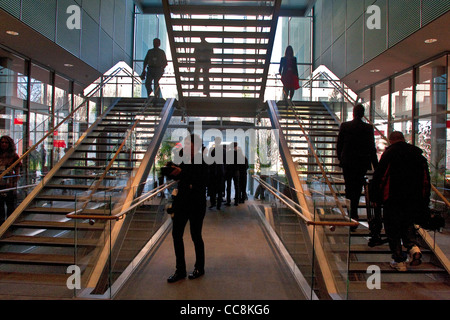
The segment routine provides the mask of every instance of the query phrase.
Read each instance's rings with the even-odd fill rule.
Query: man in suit
[[[367,170],[371,169],[371,164],[375,170],[378,164],[373,127],[362,120],[365,110],[363,105],[359,104],[353,108],[353,120],[341,124],[338,137],[337,146],[337,153],[338,159],[342,168],[345,182],[345,192],[346,198],[350,200],[350,217],[355,220],[358,220],[358,207],[361,194],[365,181],[365,177]],[[352,227],[353,232],[356,228]]]

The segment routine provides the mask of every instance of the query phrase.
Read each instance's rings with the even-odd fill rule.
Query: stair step
[[[75,209],[75,203],[73,208],[69,208],[47,207],[30,207],[24,210],[24,212],[29,213],[37,213],[58,214],[67,214],[73,212]],[[82,214],[94,215],[98,215],[105,214],[105,210],[99,209],[85,209]],[[108,213],[106,214],[109,214],[109,210]]]
[[[112,159],[108,159],[104,158],[105,159],[97,158],[90,158],[88,159],[84,157],[73,157],[69,159],[72,160],[81,161],[85,160],[94,161],[108,161],[108,162]],[[124,162],[128,161],[135,162],[140,162],[143,160],[141,159],[122,159],[119,157],[118,156],[115,160],[115,162]]]
[[[35,264],[58,265],[73,265],[75,260],[74,255],[66,255],[44,254],[22,253],[15,253],[5,252],[0,254],[0,263],[12,263]]]
[[[75,195],[37,195],[35,199],[39,201],[54,201],[71,202],[75,201]],[[92,197],[90,202],[97,202],[95,201],[102,202],[100,203],[105,202],[105,198],[103,197]],[[111,198],[113,202],[114,201],[118,201],[120,199],[118,198]],[[78,196],[77,198],[80,202],[82,200],[82,196]],[[110,197],[109,199],[108,197],[108,203],[109,201]]]
[[[76,230],[104,231],[104,227],[98,223],[91,225],[88,223],[77,222],[76,225],[74,221],[61,222],[51,221],[27,220],[23,221],[13,223],[13,227],[19,228],[42,229],[71,230],[78,229]]]
[[[349,272],[354,273],[366,273],[369,267],[373,265],[377,265],[382,273],[406,273],[404,272],[400,272],[394,269],[390,266],[389,262],[358,262],[350,261]],[[418,266],[410,267],[409,265],[407,266],[408,270],[407,273],[447,273],[445,269],[434,265],[431,263],[423,262]]]
[[[76,185],[66,184],[47,184],[45,187],[45,188],[50,189],[57,189],[76,190],[89,190],[91,187],[91,185],[84,185],[80,184]],[[95,189],[98,191],[102,191],[109,190],[113,188],[112,186],[99,186]]]
[[[101,175],[102,174],[90,175],[74,175],[66,174],[68,175],[62,174],[56,174],[55,173],[54,178],[71,179],[96,179],[100,177]],[[114,180],[118,178],[119,177],[113,176],[105,176],[104,179],[109,180]],[[125,161],[129,161],[127,160],[122,160]]]
[[[102,166],[90,166],[86,167],[80,166],[71,165],[67,165],[62,167],[64,169],[71,169],[90,170],[101,170],[105,168]],[[117,171],[131,171],[135,169],[134,167],[120,167],[114,166],[110,168],[110,170]],[[71,187],[67,185],[66,185],[65,187]],[[58,186],[61,187],[61,185]],[[51,186],[54,187],[56,186]]]
[[[95,239],[77,239],[76,242],[74,238],[52,237],[28,236],[20,236],[15,235],[1,239],[0,238],[0,243],[7,244],[18,244],[38,246],[73,246],[75,245],[83,247],[95,247],[98,245],[98,241]]]
[[[69,276],[68,274],[53,274],[31,273],[7,272],[0,272],[0,283],[16,283],[25,282],[29,284],[50,285],[57,285],[66,287],[66,283]]]
[[[104,154],[102,153],[112,154],[112,151],[104,150],[79,150],[79,149],[75,151],[74,154],[79,153],[99,153]],[[145,151],[135,151],[137,150],[133,151],[133,154],[144,154],[147,152]],[[129,151],[123,151],[123,150],[119,153],[122,154],[129,154]],[[89,159],[84,159],[87,160]]]

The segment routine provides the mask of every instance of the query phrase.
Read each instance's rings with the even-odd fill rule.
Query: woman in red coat
[[[297,60],[294,54],[292,46],[289,45],[285,51],[285,56],[281,58],[279,72],[281,75],[281,80],[283,84],[284,90],[284,99],[292,99],[295,92],[295,90],[299,89],[299,82],[297,64]]]

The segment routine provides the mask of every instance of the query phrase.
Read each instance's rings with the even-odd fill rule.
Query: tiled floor
[[[304,296],[290,272],[266,237],[258,217],[249,211],[247,205],[242,204],[238,206],[224,207],[221,211],[213,210],[207,210],[203,230],[203,236],[205,244],[206,260],[205,275],[199,279],[193,280],[186,279],[172,284],[167,283],[167,277],[174,272],[175,260],[171,232],[165,238],[158,249],[144,261],[114,298],[120,300],[132,299],[139,300],[171,300],[175,299],[188,300],[305,300]],[[195,256],[188,225],[184,237],[188,273],[195,263]]]

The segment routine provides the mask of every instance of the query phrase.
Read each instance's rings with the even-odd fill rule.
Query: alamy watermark
[[[66,19],[66,25],[69,30],[77,29],[77,30],[81,29],[81,8],[77,5],[71,5],[67,7],[66,13],[70,16]],[[381,29],[381,10],[379,6],[375,5],[371,5],[367,7],[366,13],[371,16],[367,17],[366,25],[369,30],[377,29],[377,30]]]
[[[79,266],[75,265],[69,265],[67,269],[66,273],[71,274],[67,279],[66,284],[66,285],[69,290],[80,289],[81,289],[81,270]]]
[[[370,5],[372,6],[368,6],[366,13],[370,15],[367,19],[366,24],[367,28],[371,30],[375,29],[380,30],[381,28],[381,10],[379,6],[375,5]]]
[[[244,131],[243,129],[226,129],[224,132],[218,129],[211,129],[203,130],[201,120],[194,122],[194,130],[191,132],[185,128],[176,129],[172,132],[170,140],[173,142],[178,142],[183,145],[183,152],[174,152],[173,162],[176,164],[191,162],[191,148],[187,148],[187,144],[190,144],[190,139],[191,133],[195,135],[201,140],[197,142],[197,148],[200,148],[202,143],[214,142],[215,147],[215,154],[210,154],[211,149],[206,148],[201,152],[195,152],[193,159],[193,164],[200,164],[204,162],[207,164],[235,164],[233,163],[241,164],[245,163],[244,153],[248,155],[247,160],[249,165],[253,165],[257,163],[264,165],[270,165],[274,155],[278,155],[279,149],[279,131],[276,129],[248,129]],[[233,153],[232,144],[237,144],[237,160]],[[228,149],[218,148],[222,143],[228,144]]]
[[[367,288],[371,290],[376,289],[381,289],[381,270],[379,266],[375,265],[370,265],[367,269],[367,273],[372,275],[367,278],[366,283]]]
[[[67,8],[66,13],[70,15],[67,19],[66,21],[66,25],[69,30],[73,30],[75,29],[80,30],[81,28],[81,8],[76,5],[72,5]]]

